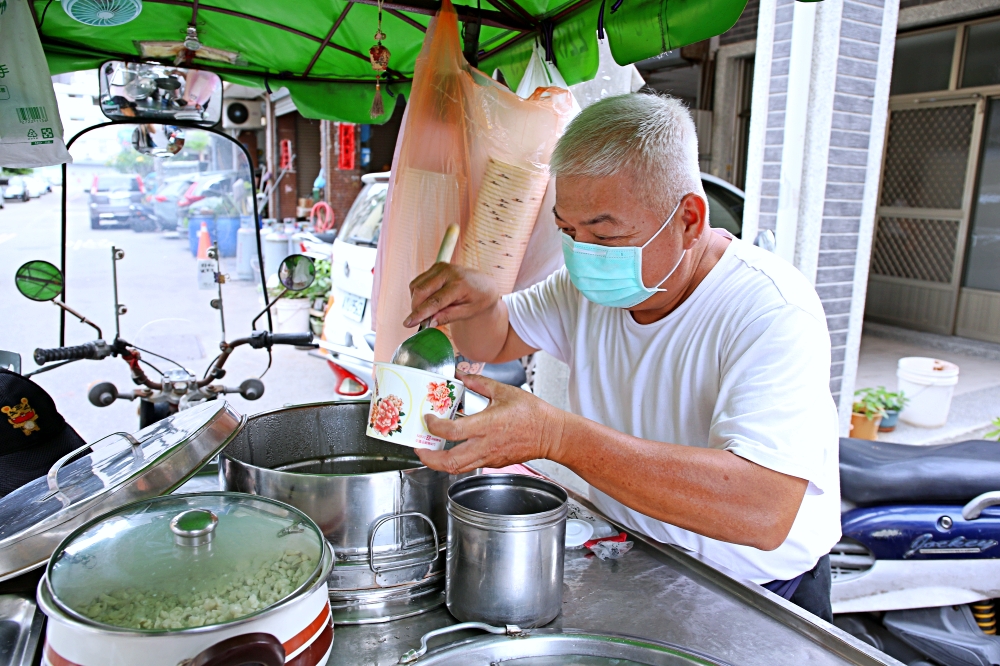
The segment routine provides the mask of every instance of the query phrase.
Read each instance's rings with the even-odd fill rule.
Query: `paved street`
[[[69,195],[67,274],[67,303],[101,326],[106,341],[114,338],[113,299],[110,250],[112,244],[125,250],[125,258],[118,263],[120,299],[129,309],[121,320],[122,337],[134,343],[143,325],[161,319],[184,320],[164,323],[158,327],[175,332],[188,331],[199,339],[206,357],[182,362],[200,376],[215,355],[221,337],[218,312],[208,305],[216,292],[197,289],[196,264],[189,251],[187,239],[168,239],[157,233],[137,234],[130,230],[90,229],[86,195],[79,183],[73,183]],[[43,259],[59,265],[60,190],[26,203],[8,201],[0,216],[0,348],[21,353],[24,373],[35,368],[31,353],[37,347],[56,347],[59,343],[59,309],[53,304],[28,301],[15,290],[13,279],[16,268],[29,259]],[[92,406],[85,397],[91,382],[110,380],[124,393],[134,388],[126,364],[116,357],[98,361],[81,361],[34,377],[54,398],[59,410],[85,439],[91,440],[117,430],[137,429],[136,402],[119,401],[104,409]],[[288,404],[333,399],[334,377],[324,362],[291,347],[275,347],[272,367],[263,378],[267,390],[261,399],[251,403],[234,394],[228,398],[241,412],[250,414]],[[228,340],[247,335],[251,320],[261,306],[258,283],[233,281],[223,286]],[[267,352],[242,347],[227,361],[224,385],[237,387],[245,378],[261,376],[267,366]],[[79,344],[96,338],[94,330],[67,316],[66,345]],[[163,371],[171,365],[164,360],[143,355]],[[235,276],[235,259],[223,262],[223,271]]]

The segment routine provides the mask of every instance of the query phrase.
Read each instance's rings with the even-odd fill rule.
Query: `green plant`
[[[855,400],[852,407],[852,413],[864,415],[868,420],[872,420],[878,416],[885,416],[885,409],[877,393],[877,389],[866,388],[855,391]]]
[[[875,401],[879,403],[884,410],[900,412],[909,401],[903,391],[893,392],[888,391],[884,386],[880,386],[875,389],[867,388],[858,390],[855,395],[861,392],[866,392],[872,396]]]
[[[991,425],[995,426],[995,429],[986,433],[984,436],[985,439],[991,439],[996,441],[1000,441],[1000,417],[996,417],[991,421]]]

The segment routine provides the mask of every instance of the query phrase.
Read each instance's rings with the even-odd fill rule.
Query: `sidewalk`
[[[939,444],[981,438],[984,433],[993,429],[989,422],[1000,414],[1000,345],[961,338],[931,334],[866,322],[863,331],[856,384],[857,388],[883,386],[895,391],[897,385],[896,370],[898,359],[907,356],[920,356],[937,358],[955,363],[960,367],[959,381],[955,388],[948,420],[945,426],[933,429],[914,427],[901,422],[893,433],[879,433],[880,441],[922,445]]]

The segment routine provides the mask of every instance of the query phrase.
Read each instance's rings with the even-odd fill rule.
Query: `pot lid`
[[[88,523],[68,537],[52,555],[46,574],[53,600],[65,612],[87,623],[147,632],[165,632],[223,624],[258,614],[307,589],[322,575],[325,542],[319,528],[305,514],[276,500],[237,493],[216,492],[160,497],[133,503]]]
[[[0,499],[0,581],[43,565],[62,539],[73,530],[98,515],[129,502],[171,492],[194,474],[226,445],[246,420],[224,400],[216,400],[182,411],[132,434],[116,433],[69,454],[55,464],[47,476],[35,480]],[[91,447],[93,452],[70,462],[66,462]]]

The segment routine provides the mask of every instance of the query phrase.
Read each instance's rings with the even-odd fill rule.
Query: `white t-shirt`
[[[755,583],[790,579],[810,569],[841,538],[838,456],[838,415],[829,389],[831,348],[824,310],[814,289],[797,269],[775,255],[734,239],[720,260],[685,302],[663,319],[648,325],[638,324],[626,310],[601,306],[588,301],[573,285],[565,267],[529,289],[505,297],[513,329],[526,344],[550,354],[570,365],[569,402],[572,412],[628,434],[648,440],[726,450],[769,469],[810,481],[789,536],[779,548],[770,552],[708,538],[635,512],[591,486],[590,498],[609,517],[649,537],[694,551]]]

